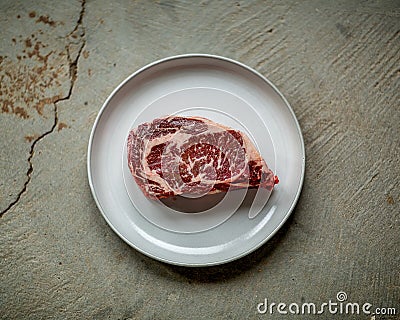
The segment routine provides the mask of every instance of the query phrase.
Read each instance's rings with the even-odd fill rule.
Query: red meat
[[[247,136],[243,133],[201,117],[191,117],[172,116],[156,119],[149,123],[145,123],[130,131],[127,141],[128,164],[131,173],[139,187],[148,198],[160,199],[178,195],[192,196],[194,197],[237,189],[250,188],[266,188],[270,191],[278,181]]]

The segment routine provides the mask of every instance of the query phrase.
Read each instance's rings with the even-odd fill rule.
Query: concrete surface
[[[394,307],[397,316],[361,315],[346,316],[325,312],[324,319],[398,319],[400,312],[399,236],[400,226],[400,109],[400,3],[396,1],[193,1],[14,1],[0,0],[1,45],[0,50],[0,213],[1,264],[0,319],[245,319],[280,318],[279,312],[258,314],[256,306],[266,298],[273,303],[334,302],[339,291],[347,292],[349,302],[370,303],[375,307]],[[258,70],[276,84],[290,102],[303,130],[307,158],[305,183],[298,205],[287,223],[266,245],[243,259],[222,266],[192,269],[167,265],[154,261],[130,248],[109,228],[96,207],[88,187],[86,171],[87,141],[96,115],[107,96],[128,75],[149,62],[167,56],[191,52],[218,54],[238,60]],[[315,319],[315,315],[286,315],[287,318]]]

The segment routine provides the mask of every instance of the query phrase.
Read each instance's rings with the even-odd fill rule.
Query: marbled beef
[[[230,190],[246,188],[266,188],[270,191],[278,181],[247,136],[241,132],[214,122],[206,118],[195,117],[170,116],[156,119],[151,122],[142,124],[130,131],[127,141],[127,151],[129,169],[136,182],[145,195],[150,198],[159,199],[180,195],[196,197]]]

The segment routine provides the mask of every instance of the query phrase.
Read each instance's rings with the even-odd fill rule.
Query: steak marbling
[[[127,152],[129,169],[137,184],[146,196],[153,199],[160,199],[178,195],[191,196],[195,197],[237,189],[262,187],[271,190],[278,181],[253,144],[244,133],[214,122],[205,118],[197,117],[169,116],[156,119],[151,122],[142,124],[130,131],[127,141]]]

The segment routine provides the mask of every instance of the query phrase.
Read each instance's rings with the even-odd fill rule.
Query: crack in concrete
[[[50,134],[53,133],[58,123],[58,109],[57,105],[60,101],[64,101],[69,100],[72,94],[73,89],[78,73],[78,62],[84,47],[86,43],[85,34],[85,29],[83,26],[83,18],[85,13],[86,5],[86,0],[81,0],[81,11],[74,30],[70,32],[67,36],[68,37],[72,35],[77,32],[79,28],[82,28],[82,32],[80,35],[80,44],[75,58],[73,59],[70,52],[68,45],[66,47],[69,66],[70,87],[68,92],[66,96],[60,98],[53,102],[54,108],[54,121],[50,129],[39,136],[31,145],[28,159],[29,167],[26,174],[27,178],[22,189],[18,194],[15,200],[10,203],[7,208],[0,212],[0,218],[17,204],[20,200],[23,194],[26,192],[28,184],[30,183],[33,170],[33,165],[32,161],[34,154],[36,144]]]

